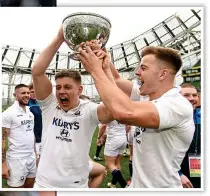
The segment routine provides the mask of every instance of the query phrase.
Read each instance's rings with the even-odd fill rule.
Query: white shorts
[[[111,138],[107,137],[104,150],[104,155],[112,157],[115,157],[123,153],[124,149],[125,149],[127,144],[127,140],[126,135],[124,137],[120,137],[120,135],[117,139],[115,138]]]
[[[34,152],[33,154],[27,157],[22,158],[18,159],[10,159],[8,158],[6,159],[7,165],[10,170],[10,176],[8,180],[7,179],[7,184],[12,187],[19,187],[23,185],[24,185],[26,178],[35,178],[36,176],[36,160]]]
[[[135,126],[131,126],[131,129],[128,133],[128,143],[129,145],[133,145],[133,140],[136,126],[135,128]]]
[[[89,161],[89,173],[92,171],[93,167],[93,162],[91,161]]]
[[[41,141],[40,143],[36,143],[36,152],[38,156],[39,157],[40,157],[42,148],[41,149],[42,145],[41,147]]]

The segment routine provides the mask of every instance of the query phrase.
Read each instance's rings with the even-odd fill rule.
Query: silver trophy
[[[80,12],[66,16],[68,17],[64,18],[62,26],[63,26],[63,30],[64,38],[70,49],[74,51],[74,53],[70,55],[70,58],[77,60],[78,49],[81,45],[85,50],[85,44],[81,44],[87,42],[85,41],[90,41],[97,42],[98,46],[102,48],[105,47],[106,44],[109,38],[110,33],[111,25],[110,21],[106,18],[100,15],[92,13]]]

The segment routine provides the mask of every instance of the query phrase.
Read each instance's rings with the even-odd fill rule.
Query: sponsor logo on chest
[[[21,120],[21,125],[25,127],[25,131],[29,132],[27,131],[33,131],[34,121],[32,120]]]
[[[52,121],[52,125],[58,127],[60,127],[61,128],[59,133],[60,134],[56,136],[56,139],[58,139],[62,141],[68,142],[72,142],[72,139],[70,138],[71,134],[70,132],[74,130],[78,130],[80,127],[80,125],[78,121],[70,122],[68,122],[56,117],[54,117]]]

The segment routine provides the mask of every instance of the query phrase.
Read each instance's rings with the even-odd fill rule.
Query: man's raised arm
[[[119,73],[112,62],[110,64],[110,68],[113,76],[118,87],[119,88],[130,97],[132,89],[133,83],[130,81],[126,79],[123,79],[121,78]]]
[[[53,58],[57,51],[60,47],[64,41],[63,32],[62,28],[61,26],[57,35],[48,47],[42,51],[38,58],[35,62],[32,69],[32,74],[35,92],[38,100],[43,100],[49,96],[52,92],[52,85],[45,73]]]
[[[112,62],[105,48],[101,50],[97,50],[93,51],[99,59],[104,59],[102,69],[103,67],[104,72],[113,84],[113,79],[114,81],[114,82],[118,87],[119,88],[130,97],[132,91],[133,83],[131,81],[124,79],[121,78],[119,73]]]

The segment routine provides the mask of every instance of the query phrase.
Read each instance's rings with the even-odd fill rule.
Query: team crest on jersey
[[[76,116],[81,116],[81,112],[79,111],[77,111],[73,114]]]
[[[142,133],[146,131],[146,128],[140,127],[136,127],[135,131],[134,136],[135,139],[137,144],[141,144],[142,140]]]
[[[20,180],[23,181],[24,181],[25,177],[24,179],[24,176],[21,176]]]

